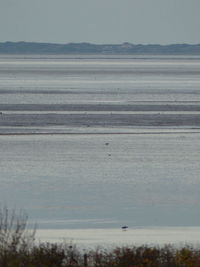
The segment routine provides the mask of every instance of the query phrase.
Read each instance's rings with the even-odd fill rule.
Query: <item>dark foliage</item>
[[[200,249],[190,247],[186,247],[179,249],[177,249],[171,246],[166,246],[161,248],[157,247],[139,246],[141,247],[121,247],[110,250],[98,250],[88,251],[86,254],[79,251],[74,247],[63,244],[53,244],[47,243],[45,244],[36,245],[29,249],[27,247],[22,250],[14,251],[8,248],[0,251],[0,266],[3,267],[200,267]]]

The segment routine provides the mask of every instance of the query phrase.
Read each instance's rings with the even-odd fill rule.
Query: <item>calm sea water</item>
[[[78,228],[85,231],[98,242],[100,230],[93,231],[90,229],[102,229],[102,236],[107,236],[107,242],[129,241],[124,233],[119,232],[119,238],[115,241],[116,231],[123,225],[128,225],[132,229],[154,227],[191,227],[200,225],[200,166],[199,162],[200,148],[200,134],[198,122],[200,99],[200,57],[119,57],[111,56],[107,58],[94,56],[77,57],[0,56],[0,111],[3,107],[0,129],[0,158],[0,202],[10,207],[26,209],[31,221],[37,222],[40,229],[54,229],[58,232],[40,232],[42,236],[52,233],[61,233],[59,229],[71,229],[71,233],[61,234],[72,239],[77,238]],[[9,121],[7,114],[14,116],[18,113],[28,114],[33,113],[42,114],[41,106],[46,104],[87,105],[115,105],[114,113],[120,113],[116,106],[137,104],[142,105],[183,105],[183,110],[175,112],[177,122],[181,113],[188,115],[195,113],[193,126],[186,123],[180,127],[142,126],[138,127],[130,125],[110,127],[101,121],[98,126],[91,124],[89,128],[81,125],[74,126],[74,116],[70,125],[43,125],[45,119],[33,128],[23,124],[23,120],[16,125]],[[46,134],[40,135],[29,134],[44,129]],[[188,105],[196,107],[195,111],[184,110]],[[89,113],[102,114],[97,108]],[[68,134],[47,134],[63,131]],[[61,110],[53,112],[57,115],[63,114]],[[86,112],[82,110],[76,110],[75,114]],[[160,228],[156,228],[158,241]],[[109,230],[114,234],[109,235],[104,232]],[[40,108],[32,108],[36,104],[40,104]],[[46,110],[42,112],[46,114],[53,111]],[[89,242],[86,237],[82,237],[85,242]],[[113,112],[111,107],[106,114]],[[74,113],[64,110],[68,115]],[[186,237],[186,241],[195,239]],[[195,234],[198,228],[193,228]],[[132,113],[127,111],[128,117]]]

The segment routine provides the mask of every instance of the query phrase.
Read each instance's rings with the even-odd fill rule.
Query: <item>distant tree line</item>
[[[57,44],[51,43],[46,43],[24,42],[5,42],[0,44],[0,54],[137,54],[147,54],[154,55],[158,54],[175,55],[200,55],[200,44],[193,44],[195,45],[187,44],[173,44],[169,45],[149,44],[146,45],[140,44],[122,43],[124,44],[102,44],[80,43]]]

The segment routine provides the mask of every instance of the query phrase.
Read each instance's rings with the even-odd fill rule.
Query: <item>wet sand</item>
[[[22,134],[41,133],[51,134],[68,133],[95,133],[95,129],[100,128],[102,133],[110,131],[114,133],[126,132],[130,133],[130,129],[143,128],[158,129],[166,128],[171,129],[175,128],[188,129],[200,129],[200,104],[194,104],[172,103],[164,104],[156,103],[146,104],[140,104],[126,105],[98,104],[77,104],[53,105],[25,104],[11,105],[1,104],[0,107],[1,112],[0,117],[0,134],[20,134],[20,127]],[[116,131],[115,128],[121,128],[123,131]]]

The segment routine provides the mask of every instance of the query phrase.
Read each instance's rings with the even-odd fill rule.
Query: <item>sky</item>
[[[86,42],[104,44],[109,43],[116,44],[126,42],[137,44],[159,44],[182,43],[188,43],[195,44],[200,43],[200,36],[199,32],[200,26],[200,0],[101,0],[0,0],[0,42],[13,41],[50,42],[55,43]]]

